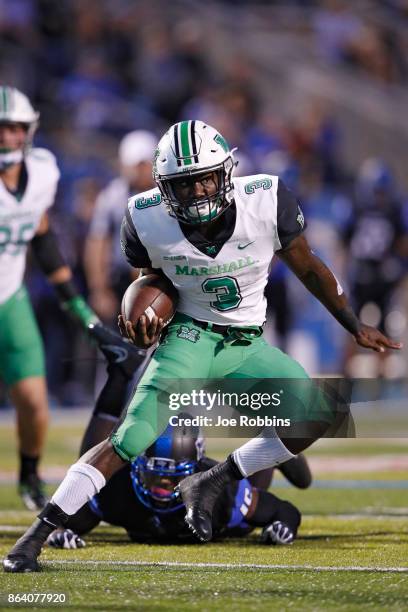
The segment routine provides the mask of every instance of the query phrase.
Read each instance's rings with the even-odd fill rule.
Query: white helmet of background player
[[[233,192],[232,175],[235,165],[233,154],[223,136],[212,127],[198,120],[181,121],[172,126],[161,139],[156,150],[153,167],[153,175],[170,215],[177,218],[180,222],[191,225],[211,222],[221,215],[233,200]],[[198,197],[190,196],[187,201],[182,202],[176,197],[175,186],[190,182],[192,186],[199,178],[211,172],[216,173],[217,179],[216,192]]]
[[[17,149],[0,148],[0,170],[21,162],[25,153],[31,146],[34,134],[38,126],[39,113],[34,110],[28,98],[16,88],[5,86],[0,86],[0,124],[10,123],[13,124],[19,124],[25,127],[26,131],[26,136],[21,146]]]

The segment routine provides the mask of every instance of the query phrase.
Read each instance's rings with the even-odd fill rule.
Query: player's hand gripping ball
[[[122,299],[121,314],[118,321],[120,330],[123,336],[127,337],[136,345],[143,348],[147,348],[157,342],[162,330],[170,321],[174,314],[176,309],[178,296],[177,291],[169,279],[161,275],[155,274],[149,274],[138,279],[129,286]]]

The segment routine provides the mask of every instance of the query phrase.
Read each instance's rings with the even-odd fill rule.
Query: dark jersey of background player
[[[405,237],[407,229],[407,224],[404,218],[404,203],[399,196],[393,177],[384,163],[379,160],[369,159],[363,163],[356,186],[353,211],[345,231],[344,236],[351,257],[349,269],[349,278],[352,298],[356,312],[360,314],[363,307],[370,302],[375,304],[379,309],[381,317],[379,323],[380,329],[385,330],[385,320],[388,313],[394,290],[402,278],[403,274],[402,258],[406,256],[407,251]]]
[[[127,464],[113,476],[99,494],[69,519],[66,527],[79,535],[89,532],[102,521],[124,528],[133,541],[142,542],[197,542],[184,520],[185,507],[181,506],[173,512],[161,513],[144,505],[136,495],[131,478],[131,465]],[[288,501],[283,501],[271,493],[253,488],[247,478],[227,486],[218,498],[213,516],[213,529],[215,537],[239,536],[246,535],[256,527],[262,527],[277,521],[285,523],[296,536],[301,519],[300,511]],[[198,471],[207,471],[217,462],[204,456],[198,463]],[[249,519],[245,517],[254,495],[258,498],[254,511]]]

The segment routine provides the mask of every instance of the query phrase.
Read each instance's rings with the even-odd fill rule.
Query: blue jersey
[[[184,522],[185,510],[184,505],[177,511],[168,513],[156,512],[140,502],[133,489],[130,473],[130,466],[126,465],[112,477],[100,493],[92,498],[88,505],[93,514],[100,520],[123,527],[127,530],[132,539],[136,541],[157,540],[183,540],[192,539],[192,534]],[[213,516],[213,525],[214,533],[219,536],[229,535],[232,529],[234,535],[247,533],[251,528],[245,520],[252,500],[252,487],[247,479],[243,479],[227,486],[217,501]],[[203,458],[199,463],[200,470],[205,471],[217,463],[209,458]]]
[[[252,501],[252,486],[246,478],[239,481],[234,497],[233,502],[230,512],[230,517],[227,525],[227,529],[243,529],[246,533],[250,526],[245,519]]]

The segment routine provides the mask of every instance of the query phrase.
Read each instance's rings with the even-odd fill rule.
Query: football
[[[177,291],[171,282],[162,276],[155,274],[150,274],[141,277],[132,283],[127,289],[122,299],[121,309],[121,313],[125,320],[129,320],[135,325],[141,315],[146,315],[149,323],[154,315],[163,319],[165,326],[169,323],[175,312],[178,299],[178,295]]]

